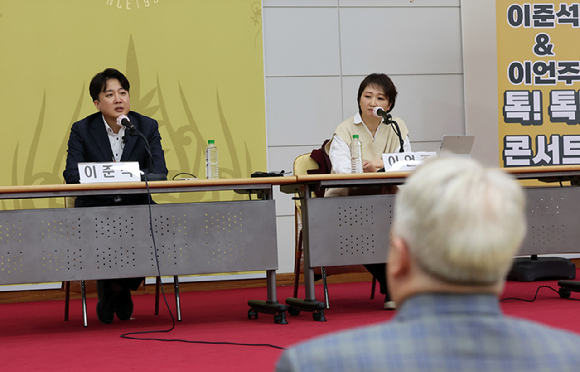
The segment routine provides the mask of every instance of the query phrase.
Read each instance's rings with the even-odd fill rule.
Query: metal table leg
[[[83,279],[80,284],[81,284],[81,297],[82,303],[83,321],[84,327],[88,327],[87,313],[86,294],[85,282]]]
[[[180,321],[182,320],[181,315],[180,301],[179,288],[179,281],[178,276],[174,276],[174,291],[175,295],[176,307],[177,320]]]
[[[258,313],[273,314],[274,316],[274,322],[278,324],[287,324],[286,315],[286,311],[288,310],[288,306],[277,301],[276,286],[276,270],[266,270],[267,290],[267,301],[253,300],[248,300],[248,305],[250,308],[248,311],[248,319],[258,319]],[[269,192],[264,192],[262,195],[263,198],[268,200],[272,199],[272,190],[270,187]]]
[[[305,300],[290,297],[286,299],[286,303],[290,306],[288,310],[291,315],[296,316],[302,311],[312,312],[313,319],[316,321],[326,321],[324,315],[325,303],[317,301],[315,297],[314,275],[314,271],[310,264],[310,239],[308,219],[308,201],[311,197],[311,188],[309,184],[305,184],[302,202],[302,222],[303,242],[304,264],[304,276],[305,296]]]

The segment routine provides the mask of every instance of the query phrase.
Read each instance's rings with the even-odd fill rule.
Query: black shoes
[[[109,283],[104,280],[97,280],[97,291],[98,299],[97,306],[96,310],[99,321],[104,324],[109,324],[113,321],[115,313],[115,308],[118,292],[113,291],[110,287]]]
[[[117,300],[116,313],[117,317],[121,320],[129,320],[133,312],[133,302],[132,302],[130,289],[128,287],[124,287],[119,293]]]
[[[127,287],[121,287],[116,284],[106,280],[97,280],[97,291],[98,299],[96,311],[99,321],[104,324],[109,324],[113,322],[115,313],[120,320],[129,320],[133,312],[133,303],[131,297],[130,289]]]

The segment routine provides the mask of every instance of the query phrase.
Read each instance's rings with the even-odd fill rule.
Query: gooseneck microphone
[[[381,108],[383,107],[375,107],[373,110],[373,116],[378,117],[390,117],[392,116]]]
[[[397,122],[393,120],[391,114],[383,110],[383,108],[379,107],[375,107],[373,110],[373,116],[381,118],[385,119],[384,120],[385,124],[389,125],[389,123],[392,127],[399,140],[400,146],[399,152],[404,152],[404,141],[401,135],[400,129]]]
[[[130,131],[135,130],[137,130],[136,129],[132,123],[131,123],[126,115],[122,115],[117,118],[117,123],[118,125],[127,127]]]
[[[149,173],[146,176],[146,180],[151,181],[161,180],[165,180],[168,178],[163,174],[153,174],[153,158],[149,142],[145,136],[131,123],[126,115],[122,115],[117,118],[117,124],[120,126],[124,126],[129,132],[127,133],[131,136],[138,136],[143,139],[145,144],[145,148],[149,157],[148,168]]]

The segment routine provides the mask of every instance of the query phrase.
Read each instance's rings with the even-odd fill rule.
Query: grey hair
[[[447,282],[463,284],[484,285],[495,284],[504,279],[526,233],[525,209],[525,197],[521,188],[513,178],[500,170],[485,169],[472,159],[451,156],[428,160],[414,171],[396,197],[396,206],[393,233],[406,241],[411,254],[423,271],[432,276]]]

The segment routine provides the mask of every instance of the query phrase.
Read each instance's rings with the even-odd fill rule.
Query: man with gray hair
[[[392,321],[329,335],[295,346],[284,353],[278,363],[277,371],[485,371],[576,371],[580,369],[580,336],[527,321],[503,316],[497,299],[504,287],[506,275],[525,235],[525,196],[517,182],[501,171],[485,169],[469,158],[445,157],[427,161],[413,172],[396,197],[396,208],[389,251],[387,276],[390,294],[400,308]]]

